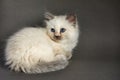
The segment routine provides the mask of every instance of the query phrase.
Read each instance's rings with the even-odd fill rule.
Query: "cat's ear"
[[[49,12],[46,12],[44,15],[46,20],[50,20],[54,18],[55,16]]]
[[[66,20],[67,20],[71,23],[76,24],[77,20],[77,18],[76,14],[67,14],[66,16]]]

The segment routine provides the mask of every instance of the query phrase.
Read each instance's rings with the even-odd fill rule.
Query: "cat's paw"
[[[65,55],[56,55],[56,59],[58,60],[62,60],[66,61],[67,59]]]
[[[67,60],[70,60],[72,56],[72,54],[67,54],[66,56]]]

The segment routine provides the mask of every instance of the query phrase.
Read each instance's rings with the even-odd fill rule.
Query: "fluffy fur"
[[[46,21],[45,21],[47,26],[45,27],[47,28],[33,28],[31,27],[25,28],[17,32],[8,39],[6,47],[5,52],[6,65],[9,65],[9,67],[11,70],[18,71],[22,71],[26,73],[42,73],[59,70],[64,69],[68,64],[69,59],[72,57],[72,51],[75,46],[76,46],[79,33],[77,21],[76,17],[72,15],[55,16],[49,13],[46,13],[45,15]],[[64,32],[60,32],[61,28],[65,28]],[[53,29],[54,29],[54,31],[50,30]]]

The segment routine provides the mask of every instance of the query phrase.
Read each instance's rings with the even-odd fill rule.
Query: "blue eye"
[[[61,28],[60,32],[62,33],[66,31],[66,29],[65,28]]]
[[[55,29],[53,28],[51,28],[51,32],[55,32]]]

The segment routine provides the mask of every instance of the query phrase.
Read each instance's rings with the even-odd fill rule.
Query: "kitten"
[[[46,13],[45,15],[46,21],[45,19],[46,24],[46,28],[36,28],[28,27],[30,28],[25,28],[17,32],[8,39],[6,47],[5,52],[6,65],[9,65],[10,70],[19,71],[17,72],[21,71],[27,73],[42,73],[54,71],[64,69],[68,64],[69,59],[72,57],[72,51],[73,49],[76,45],[78,41],[79,32],[77,20],[75,15],[64,15],[56,16],[50,13]]]

